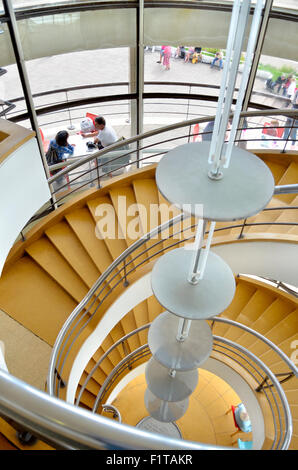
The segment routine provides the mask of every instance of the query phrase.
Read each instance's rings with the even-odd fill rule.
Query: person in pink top
[[[166,46],[161,46],[160,57],[159,61],[156,62],[158,63],[162,63],[163,56],[164,54],[164,50]]]
[[[166,70],[169,70],[170,68],[170,64],[171,50],[171,46],[165,46],[164,50],[163,59],[163,65],[164,65]]]

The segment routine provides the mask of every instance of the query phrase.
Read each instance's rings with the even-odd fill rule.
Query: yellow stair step
[[[64,221],[63,221],[46,230],[46,234],[51,241],[77,273],[87,284],[90,289],[98,278],[100,274],[95,264],[69,225]]]
[[[151,297],[147,299],[147,301],[149,320],[151,322],[153,322],[156,317],[165,310],[160,304],[154,296],[151,296]]]
[[[172,218],[177,216],[177,215],[181,214],[181,211],[168,202],[162,195],[159,191],[158,193],[159,204],[160,214],[160,220],[161,224],[163,224]],[[163,245],[164,249],[169,248],[177,241],[182,238],[177,239],[180,226],[180,224],[177,224],[161,233],[163,240]],[[184,226],[182,222],[180,227],[190,227],[191,223],[190,217],[184,222]],[[166,238],[170,236],[175,234],[178,234],[173,237],[168,239]]]
[[[244,325],[249,326],[257,320],[262,314],[271,304],[274,301],[275,297],[273,293],[265,289],[258,288],[253,294],[235,319],[235,321]],[[226,331],[225,336],[226,337],[235,342],[244,332],[238,328],[233,327],[229,327]]]
[[[120,353],[118,350],[118,348],[115,348],[109,353],[108,358],[114,367],[120,362],[122,358]],[[113,347],[114,342],[112,337],[111,334],[108,334],[102,343],[102,345],[101,346],[105,353],[112,345]]]
[[[281,297],[275,300],[264,312],[255,322],[250,325],[250,329],[251,328],[268,338],[268,335],[271,330],[276,327],[281,327],[285,320],[287,316],[293,309],[293,303],[289,302]],[[245,334],[240,337],[239,341],[243,346],[248,347],[252,345],[255,341],[254,337],[246,332]]]
[[[236,320],[239,314],[249,301],[252,296],[256,292],[257,288],[253,283],[244,280],[236,277],[236,290],[234,298],[229,306],[220,316],[226,318],[233,320]],[[214,334],[221,336],[224,336],[226,331],[229,329],[229,325],[227,325],[222,323],[216,322],[214,328]]]
[[[283,175],[278,182],[278,185],[294,184],[297,183],[298,179],[298,164],[295,162],[291,162],[287,169],[284,173]],[[282,195],[278,195],[277,198],[289,204],[295,199],[296,195],[294,194],[284,194]]]
[[[101,386],[104,382],[107,376],[99,366],[94,372],[92,375],[93,379]],[[88,363],[85,369],[85,371],[87,374],[91,373],[92,370],[95,365],[96,365],[97,361],[95,361],[92,357],[91,359]]]
[[[273,177],[274,177],[275,185],[278,185],[280,181],[288,166],[288,164],[283,161],[278,161],[280,162],[275,161],[271,161],[268,159],[263,159],[264,162],[269,168],[272,173]]]
[[[126,335],[138,328],[137,327],[137,326],[133,310],[132,310],[126,314],[121,320],[121,323],[124,331]],[[138,334],[134,334],[133,336],[127,339],[127,341],[129,345],[131,351],[133,351],[139,347],[140,345],[139,335]]]
[[[298,344],[298,332],[293,332],[293,335],[287,338],[279,344],[279,348],[293,361],[297,360],[298,354],[298,350],[296,347]],[[259,356],[267,364],[271,366],[278,366],[281,364],[281,360],[279,356],[271,351],[267,351]]]
[[[120,232],[118,221],[112,202],[109,196],[103,196],[87,201],[87,205],[95,221],[96,225],[97,236],[101,236],[107,247],[113,260],[117,259],[127,247],[126,241]]]
[[[264,225],[271,222],[275,222],[276,220],[284,211],[281,208],[280,210],[276,209],[277,210],[271,210],[263,211],[254,216],[247,219],[246,224],[257,223],[265,224],[263,225],[249,226],[244,228],[244,233],[257,233],[270,231],[271,225]],[[279,208],[287,205],[285,202],[280,200],[275,197],[274,196],[266,207],[266,209]]]
[[[88,287],[82,279],[77,274],[61,254],[51,243],[47,238],[43,237],[30,245],[26,250],[29,255],[55,280],[71,295],[74,300],[80,302],[84,296],[88,293]]]
[[[78,209],[65,216],[67,221],[80,240],[82,244],[93,261],[96,264],[97,268],[101,274],[109,267],[113,260],[106,246],[105,242],[96,236],[95,228],[96,226],[93,218],[87,208]]]
[[[290,336],[292,335],[293,331],[298,331],[298,309],[296,309],[283,318],[280,322],[274,325],[270,330],[266,332],[266,338],[268,339],[278,346]],[[259,356],[267,350],[267,347],[259,342],[252,345],[255,354]]]
[[[138,328],[150,322],[149,318],[148,311],[147,301],[143,301],[133,308],[134,315],[136,324]],[[145,344],[147,341],[147,337],[148,333],[147,328],[139,333],[139,336],[141,344]]]
[[[2,275],[0,285],[0,308],[26,328],[51,345],[53,345],[58,334],[64,323],[77,304],[69,294],[40,267],[40,266],[27,256],[24,256]]]

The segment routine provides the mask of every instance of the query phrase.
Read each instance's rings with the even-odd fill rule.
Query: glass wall
[[[24,95],[18,70],[16,63],[12,45],[8,29],[7,24],[3,22],[0,27],[3,32],[0,35],[0,42],[3,49],[8,50],[11,58],[10,65],[6,65],[5,61],[3,61],[3,55],[0,54],[1,61],[0,64],[0,118],[9,118],[14,116],[19,113],[27,113],[27,107],[24,99]],[[23,125],[30,128],[30,124],[29,120],[24,120]],[[15,101],[16,96],[20,98],[18,101]]]
[[[267,51],[272,50],[272,39],[277,26],[276,19],[271,18],[269,22],[265,38],[256,76],[253,87],[253,91],[250,102],[284,110],[290,110],[294,107],[298,107],[298,104],[294,104],[294,99],[298,83],[298,61],[293,60],[294,54],[293,54],[291,38],[297,23],[288,21],[286,30],[279,30],[279,40],[276,46],[276,55],[266,54]],[[295,149],[296,145],[292,138],[296,136],[296,122],[284,116],[279,115],[265,118],[253,119],[252,125],[259,126],[259,130],[254,133],[255,137],[261,139],[261,147],[268,148],[275,148],[283,150],[291,148]],[[289,137],[288,144],[280,140]],[[282,2],[275,2],[274,5],[280,4]],[[271,127],[270,132],[265,128]],[[291,2],[287,2],[289,7]]]
[[[130,6],[123,8],[81,11],[27,18],[17,21],[31,90],[38,115],[39,126],[51,133],[62,126],[74,130],[78,130],[80,122],[87,112],[94,114],[104,114],[126,136],[135,132],[137,107],[120,96],[129,93],[137,93],[137,73],[140,79],[139,88],[142,89],[142,75],[137,58],[137,11]],[[207,9],[165,8],[144,8],[144,39],[148,45],[144,47],[144,92],[153,96],[144,100],[144,131],[188,119],[214,116],[222,77],[221,60],[214,62],[216,52],[221,51],[224,60],[230,12],[215,11],[217,2],[209,2],[214,4],[214,8]],[[297,63],[292,60],[297,46],[288,37],[296,23],[288,21],[286,31],[281,28],[276,35],[276,18],[271,18],[269,24],[250,101],[258,106],[283,108],[290,105],[289,97],[283,95],[284,89],[276,86],[274,90],[270,89],[270,78],[274,83],[280,74],[297,74]],[[5,99],[17,99],[14,113],[24,110],[23,93],[11,45],[1,39],[7,33],[0,35],[0,66],[8,71],[0,77]],[[171,43],[169,61],[166,65],[160,59],[161,45],[152,45],[167,41]],[[40,108],[52,106],[48,114],[39,114]],[[236,81],[235,99],[241,78],[241,70]],[[268,55],[267,50],[276,50],[276,56]],[[61,103],[68,105],[64,111],[58,109]],[[20,6],[22,0],[14,0],[15,7]],[[104,101],[107,96],[116,97],[110,102]],[[273,5],[279,8],[281,1],[276,0]],[[284,58],[277,57],[281,50]],[[291,7],[291,0],[284,0]],[[28,0],[28,4],[34,6],[34,2]],[[290,59],[285,58],[288,50]],[[206,34],[206,24],[210,35]],[[5,23],[2,28],[7,31]]]

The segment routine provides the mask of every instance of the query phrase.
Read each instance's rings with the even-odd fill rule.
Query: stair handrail
[[[13,423],[17,423],[37,437],[58,449],[77,450],[104,450],[119,449],[150,450],[155,449],[162,450],[166,449],[171,450],[183,449],[188,450],[238,450],[222,446],[221,447],[195,442],[172,438],[164,435],[151,433],[122,423],[120,424],[100,415],[96,415],[85,409],[77,407],[42,391],[17,378],[0,368],[0,411],[1,417]]]
[[[169,221],[168,221],[144,235],[137,240],[120,255],[98,279],[90,290],[74,310],[68,318],[57,336],[53,349],[49,367],[48,378],[49,393],[53,394],[55,370],[56,368],[54,361],[57,361],[59,345],[61,345],[68,329],[73,322],[90,301],[91,298],[96,292],[112,272],[122,263],[138,248],[147,242],[150,238],[177,223],[190,217],[188,214],[180,214]],[[238,227],[243,227],[243,223],[238,225],[229,226],[229,228]],[[247,225],[258,225],[263,223],[256,223],[254,224],[244,224]],[[217,230],[222,230],[225,228],[221,228]],[[287,223],[281,222],[282,225]],[[266,223],[272,225],[272,223]],[[182,241],[188,241],[187,239]],[[64,362],[66,359],[65,355]]]
[[[50,360],[47,379],[48,389],[50,395],[54,394],[54,380],[58,352],[68,328],[90,301],[92,297],[109,276],[128,256],[156,235],[191,216],[188,214],[182,213],[156,227],[141,237],[133,243],[115,259],[105,271],[97,280],[86,295],[69,316],[60,330],[54,343]]]
[[[125,139],[125,143],[129,145],[146,139],[150,137],[193,125],[215,120],[215,116],[208,116],[206,117],[198,118],[198,117],[188,120],[181,121],[176,123],[150,130],[129,138]],[[119,141],[105,148],[88,155],[81,157],[80,160],[73,163],[66,168],[60,171],[59,174],[54,175],[48,179],[49,184],[53,183],[58,178],[83,165],[95,159],[103,156],[107,153],[123,148],[123,141]],[[297,116],[297,109],[276,109],[274,108],[269,110],[255,111],[244,111],[240,113],[240,119],[246,117],[256,117],[280,115],[293,116]],[[117,157],[110,161],[115,161],[121,157]],[[234,115],[231,112],[231,117]],[[125,152],[122,156],[127,154]],[[134,153],[137,150],[133,150]]]
[[[292,417],[290,408],[284,391],[275,375],[268,366],[249,350],[235,342],[217,335],[213,335],[214,340],[221,342],[233,348],[238,350],[260,367],[260,368],[272,382],[277,391],[279,397],[282,403],[285,419],[285,434],[281,449],[287,449],[290,443],[293,429],[292,426]],[[117,379],[119,371],[124,370],[126,364],[131,362],[136,355],[148,355],[148,344],[144,344],[139,347],[130,353],[118,363],[106,378],[99,391],[95,400],[92,410],[93,413],[97,413],[98,408],[107,388],[113,380]],[[241,329],[255,336],[276,352],[292,371],[297,378],[298,376],[298,369],[286,355],[273,343],[264,336],[247,326],[229,319],[223,318],[216,316],[211,319],[215,322],[221,322]],[[134,334],[136,334],[145,329],[149,329],[152,323],[149,323],[132,331],[118,340],[118,345]],[[116,343],[110,347],[93,368],[93,373],[113,349],[117,347]],[[90,371],[90,376],[82,385],[76,404],[78,406],[81,397],[88,382],[92,375]],[[281,424],[281,419],[279,409],[274,394],[273,399],[279,415],[279,421]],[[269,399],[266,393],[266,397],[270,405],[273,417],[274,413]],[[275,435],[276,433],[276,424],[274,419],[275,427]],[[277,445],[280,446],[280,439]],[[273,444],[275,444],[276,436]]]
[[[280,348],[262,334],[243,324],[227,318],[216,316],[211,318],[212,322],[217,322],[227,324],[243,330],[244,331],[254,336],[263,342],[276,353],[289,368],[298,379],[298,369],[295,365]],[[78,406],[83,393],[89,381],[95,372],[104,360],[117,346],[128,339],[132,336],[146,329],[150,329],[151,323],[147,323],[123,336],[108,348],[106,352],[103,354],[92,368],[88,375],[81,386],[75,404]],[[98,404],[106,386],[110,382],[112,371],[104,382],[100,390],[100,395],[96,403],[93,408],[93,412],[97,411]],[[131,353],[118,364],[121,364],[125,360],[136,352],[136,350]]]

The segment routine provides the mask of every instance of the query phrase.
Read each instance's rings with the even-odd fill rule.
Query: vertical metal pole
[[[75,127],[72,123],[71,114],[69,106],[68,107],[68,112],[70,124],[68,127],[69,130],[71,130],[75,129]],[[67,91],[65,92],[66,96],[66,101],[68,105],[69,100],[68,99],[68,93]]]
[[[16,64],[18,69],[26,103],[32,130],[34,130],[36,134],[37,139],[41,154],[43,154],[43,147],[41,137],[39,131],[39,127],[36,115],[31,91],[24,58],[15,15],[11,2],[11,0],[3,0],[3,3],[5,14],[8,18],[8,22],[7,22],[13,48],[16,60]]]
[[[219,101],[219,107],[216,116],[210,149],[209,159],[209,163],[212,163],[212,168],[208,175],[212,178],[217,179],[223,176],[219,170],[223,157],[223,148],[225,137],[233,96],[237,75],[246,26],[249,15],[250,0],[241,3],[237,0],[234,4],[233,8],[229,34],[227,44],[227,53],[224,68]]]
[[[176,336],[177,341],[182,342],[186,340],[184,339],[187,339],[192,321],[184,318],[179,320],[178,330],[177,337]]]
[[[273,2],[273,0],[266,0],[263,11],[261,22],[254,52],[253,61],[251,67],[250,74],[242,107],[242,111],[247,111],[253,89],[254,84],[258,66],[265,37],[269,21],[269,17]]]
[[[256,39],[258,35],[260,24],[263,5],[264,0],[257,0],[255,7],[254,13],[247,46],[245,62],[240,85],[237,98],[236,107],[233,118],[232,127],[230,132],[230,136],[229,141],[227,145],[227,150],[225,156],[225,161],[224,166],[226,169],[229,165],[233,147],[239,122],[240,113],[241,111],[248,80],[250,70],[251,66],[256,43]]]
[[[189,283],[195,285],[198,281],[197,277],[198,269],[199,262],[201,254],[203,241],[207,223],[204,219],[200,219],[198,224],[194,245],[194,255],[191,264],[190,272],[188,280]]]
[[[144,0],[139,0],[137,22],[137,81],[137,101],[138,99],[137,108],[137,135],[143,133],[143,120],[144,108],[143,101],[144,79]],[[142,144],[139,140],[137,143],[137,168],[141,167],[140,166],[140,148]]]
[[[8,18],[7,22],[11,40],[16,60],[16,63],[18,70],[23,90],[31,127],[35,133],[39,149],[47,179],[49,179],[50,175],[45,156],[41,137],[32,95],[23,52],[21,41],[19,35],[17,23],[11,0],[3,0],[3,5],[5,14]],[[52,196],[52,201],[55,206],[56,199],[53,193],[53,188],[50,184],[50,189]]]

